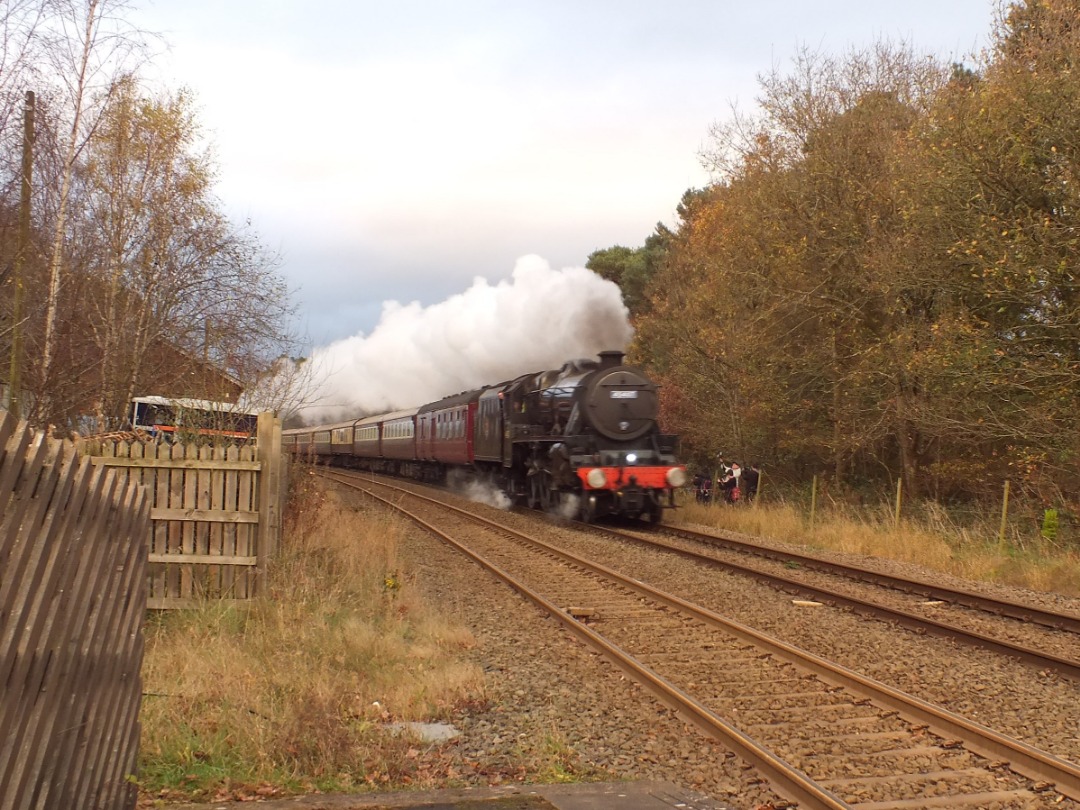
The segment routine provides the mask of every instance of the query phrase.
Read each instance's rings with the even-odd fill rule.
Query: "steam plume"
[[[420,405],[446,396],[529,373],[557,367],[569,359],[594,356],[604,349],[626,349],[632,333],[618,286],[579,266],[554,271],[545,260],[532,254],[518,259],[510,280],[493,285],[478,276],[468,290],[425,308],[414,302],[405,306],[395,301],[384,303],[380,322],[368,337],[360,334],[315,350],[311,358],[313,374],[319,388],[315,405],[304,410],[305,423],[330,422]]]

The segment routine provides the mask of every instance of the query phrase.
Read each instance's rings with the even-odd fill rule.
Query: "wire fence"
[[[892,491],[867,489],[835,491],[824,478],[815,477],[803,482],[778,481],[762,469],[756,488],[750,493],[743,484],[733,499],[723,487],[721,474],[700,474],[692,479],[683,498],[718,506],[751,507],[755,505],[784,505],[804,513],[809,524],[826,519],[843,519],[880,526],[897,525],[902,522],[947,535],[966,536],[1025,548],[1033,544],[1043,544],[1072,550],[1080,549],[1080,516],[1067,504],[1049,504],[1017,492],[1009,481],[1003,481],[998,498],[948,502],[922,497],[908,497],[899,482]]]

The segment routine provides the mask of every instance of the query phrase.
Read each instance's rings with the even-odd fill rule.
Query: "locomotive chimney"
[[[616,350],[601,351],[598,358],[600,358],[599,369],[605,369],[614,367],[620,365],[624,357],[624,353]]]

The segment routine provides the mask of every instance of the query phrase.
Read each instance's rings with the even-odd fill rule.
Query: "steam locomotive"
[[[282,431],[286,450],[304,458],[440,483],[453,471],[466,471],[499,487],[511,501],[590,522],[601,516],[613,515],[661,522],[664,509],[674,507],[674,490],[686,484],[686,468],[676,460],[677,437],[659,432],[657,387],[639,369],[623,364],[623,352],[606,351],[596,360],[574,360],[557,369],[523,375],[514,379],[445,398],[416,408],[328,425]]]

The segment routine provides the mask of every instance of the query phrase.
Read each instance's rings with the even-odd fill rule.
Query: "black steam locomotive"
[[[602,352],[597,360],[574,360],[559,369],[535,373],[450,397],[412,409],[323,426],[284,431],[285,448],[301,455],[324,458],[339,464],[434,481],[444,480],[450,470],[466,470],[500,487],[513,502],[590,521],[607,514],[661,521],[664,508],[674,506],[674,490],[686,482],[685,467],[676,461],[677,438],[659,432],[657,387],[639,369],[623,364],[621,351]]]

